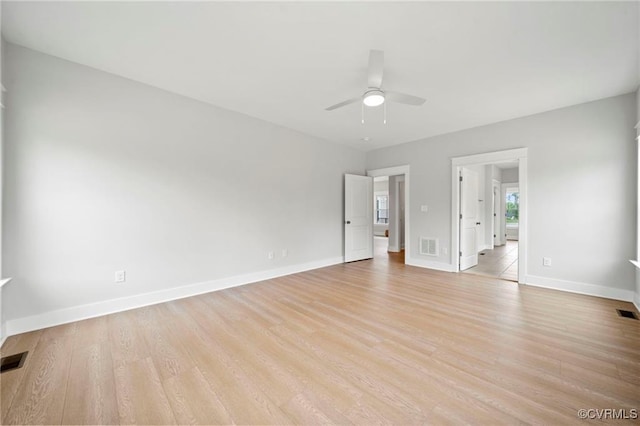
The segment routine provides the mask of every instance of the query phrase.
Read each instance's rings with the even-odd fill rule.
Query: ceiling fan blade
[[[334,110],[345,106],[362,100],[361,96],[356,98],[350,99],[326,108],[325,110],[328,111]]]
[[[382,84],[384,61],[384,52],[379,50],[371,50],[369,55],[368,72],[368,87],[373,88],[380,88]]]
[[[391,101],[410,105],[414,105],[419,106],[425,103],[426,100],[423,98],[396,92],[385,91],[385,99]]]

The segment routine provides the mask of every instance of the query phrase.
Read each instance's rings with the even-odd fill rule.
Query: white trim
[[[405,241],[405,264],[410,264],[406,261],[411,255],[410,232],[410,165],[401,165],[387,168],[367,170],[367,176],[375,177],[384,176],[391,176],[404,175],[405,179],[405,235],[404,233]],[[389,247],[390,252],[397,247]]]
[[[459,273],[459,197],[459,174],[462,166],[493,164],[518,160],[520,201],[519,216],[519,238],[518,246],[519,250],[518,263],[518,282],[524,283],[527,269],[527,167],[527,147],[508,150],[451,158],[451,186],[452,190],[451,205],[451,270]]]
[[[409,165],[400,165],[402,166],[397,166],[379,169],[367,170],[367,176],[375,177],[386,176],[393,176],[407,174],[409,173],[410,167]]]
[[[409,258],[405,257],[405,262],[407,265],[419,267],[441,271],[448,272],[453,272],[452,265],[447,263],[425,259]]]
[[[210,292],[257,282],[292,274],[343,263],[343,257],[341,256],[311,262],[231,277],[213,280],[124,298],[115,299],[58,310],[7,321],[7,336],[30,331],[128,310],[184,298]]]
[[[634,299],[634,291],[609,287],[593,284],[570,281],[544,277],[528,275],[526,278],[526,284],[533,286],[546,288],[568,292],[600,297],[610,299],[632,302]]]
[[[517,148],[508,150],[484,153],[480,154],[451,158],[452,165],[457,166],[464,166],[486,164],[493,164],[505,162],[510,162],[527,156],[528,148]]]
[[[4,316],[2,312],[2,297],[0,297],[0,349],[8,336],[7,331],[6,321],[4,321]],[[9,283],[13,279],[11,277],[0,280],[0,294],[2,291],[3,286]]]

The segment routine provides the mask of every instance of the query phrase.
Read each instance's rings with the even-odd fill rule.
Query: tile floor
[[[507,241],[507,245],[495,247],[493,250],[483,250],[478,257],[478,265],[477,265],[462,272],[467,273],[494,277],[517,282],[518,274],[518,241]]]

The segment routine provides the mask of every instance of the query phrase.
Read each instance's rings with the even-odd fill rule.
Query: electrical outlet
[[[288,255],[288,250],[286,249],[282,249],[282,257],[287,257]]]
[[[549,267],[552,266],[552,262],[551,258],[547,257],[543,257],[543,266]]]
[[[126,271],[122,270],[120,271],[116,271],[115,274],[115,282],[118,283],[122,283],[126,281]]]
[[[268,259],[273,260],[274,258],[274,253],[273,251],[269,251],[268,254]]]

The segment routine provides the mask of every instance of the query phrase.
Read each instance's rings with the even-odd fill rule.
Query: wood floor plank
[[[117,393],[118,410],[121,424],[143,424],[154,425],[177,424],[174,415],[161,383],[158,373],[151,357],[140,359],[132,361],[126,361],[120,360],[115,362],[115,378]]]
[[[76,328],[76,324],[68,324],[45,329],[31,355],[29,367],[24,367],[25,371],[10,408],[3,420],[3,424],[61,424],[69,371],[69,367],[73,346],[73,341]]]
[[[0,352],[2,357],[16,354],[27,351],[27,358],[23,368],[6,371],[0,377],[0,420],[5,418],[24,375],[27,370],[25,367],[29,365],[33,356],[34,350],[44,330],[35,331],[14,336],[10,336],[3,345]]]
[[[82,372],[82,374],[69,374],[62,423],[67,424],[117,424],[119,419],[114,376],[114,368],[108,338],[109,334],[108,330],[107,317],[100,317],[78,322],[70,367],[70,372]]]
[[[164,381],[163,385],[170,403],[173,409],[178,424],[229,424],[233,423],[233,419],[218,398],[217,394],[210,386],[198,368],[194,366],[191,370],[183,372]]]
[[[447,273],[403,265],[401,255],[379,251],[377,259],[338,265],[12,337],[5,344],[1,352],[30,350],[29,358],[24,368],[0,376],[3,424],[523,424],[579,424],[578,408],[640,409],[640,322],[618,317],[616,309],[636,310],[629,303],[520,285],[487,276]]]

